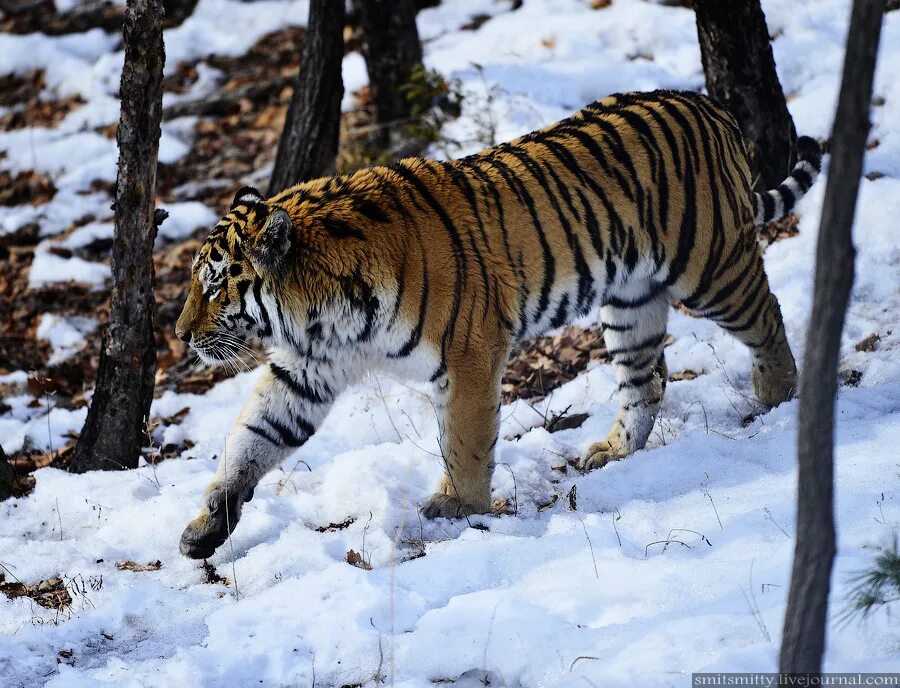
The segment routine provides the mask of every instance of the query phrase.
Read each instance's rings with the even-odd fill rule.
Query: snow
[[[79,283],[87,284],[95,288],[102,288],[111,274],[110,267],[105,264],[88,261],[77,256],[66,258],[50,252],[51,242],[43,242],[36,247],[34,259],[30,268],[28,285],[31,290],[56,282],[66,282],[70,280]]]
[[[670,384],[647,450],[588,475],[557,469],[607,431],[615,413],[615,382],[608,366],[594,366],[533,407],[522,400],[504,407],[493,492],[515,506],[516,514],[460,521],[422,521],[416,511],[439,477],[434,411],[425,389],[375,376],[341,397],[319,432],[260,485],[232,539],[209,561],[231,584],[206,584],[206,572],[178,553],[178,540],[223,452],[223,438],[259,373],[252,370],[220,383],[204,395],[163,393],[150,415],[164,418],[189,407],[180,425],[155,429],[154,443],[193,441],[182,457],[124,472],[72,475],[50,468],[38,470],[33,494],[0,504],[0,564],[26,583],[62,575],[74,591],[72,612],[59,616],[24,599],[0,600],[0,686],[267,686],[377,684],[419,687],[447,680],[470,686],[488,672],[508,686],[581,686],[684,685],[692,671],[774,671],[794,547],[796,400],[743,423],[756,406],[750,391],[747,351],[711,323],[672,312],[669,371],[695,370],[699,377]],[[858,387],[841,387],[836,416],[836,503],[839,543],[832,588],[826,671],[889,671],[896,668],[897,628],[884,613],[863,624],[839,624],[852,580],[900,523],[897,484],[900,408],[900,249],[896,231],[900,190],[900,11],[886,15],[874,92],[886,101],[875,109],[865,170],[886,176],[862,180],[855,227],[856,278],[841,346],[840,371],[860,371]],[[504,139],[565,116],[587,101],[615,90],[662,87],[695,88],[703,84],[692,13],[638,0],[618,0],[600,12],[577,0],[530,0],[514,13],[504,1],[448,0],[419,14],[427,65],[461,81],[464,117],[446,127],[449,135],[468,141],[458,154],[477,149],[478,114],[489,113]],[[116,119],[115,92],[121,60],[107,36],[92,34],[82,37],[0,36],[0,72],[45,67],[50,88],[81,93],[89,101],[56,129],[0,133],[4,168],[47,170],[60,190],[44,207],[0,208],[0,233],[34,219],[47,239],[37,249],[29,285],[70,278],[100,286],[109,275],[108,266],[52,254],[50,246],[73,249],[111,235],[107,197],[79,194],[93,178],[115,179],[115,145],[89,128]],[[839,83],[849,1],[763,1],[780,75],[799,132],[824,137],[829,134]],[[305,19],[305,2],[201,0],[193,17],[165,34],[170,62],[215,52],[239,55],[262,33]],[[825,187],[823,178],[799,206],[801,234],[768,247],[764,261],[799,361],[811,307],[816,233]],[[7,452],[58,447],[84,423],[85,409],[69,410],[26,394],[23,371],[1,378],[8,410],[0,412],[0,441]],[[160,235],[176,241],[216,219],[199,203],[172,204]],[[63,354],[89,332],[69,318],[48,312],[37,332]],[[544,417],[566,409],[591,415],[581,428],[550,434],[541,427]],[[366,83],[364,61],[353,53],[343,60],[347,92]],[[168,124],[164,137],[183,147],[189,139],[190,122]],[[162,561],[159,571],[119,571],[115,563]],[[98,218],[60,239],[51,237],[88,212]],[[475,32],[457,29],[479,12],[494,16]],[[856,352],[854,344],[873,332],[881,337],[873,352]],[[350,549],[362,554],[372,571],[347,564]],[[317,530],[354,518],[344,529]],[[567,495],[574,489],[578,508],[571,511]]]
[[[54,365],[65,360],[85,346],[85,337],[92,334],[97,329],[97,320],[81,316],[63,317],[48,313],[41,316],[36,333],[37,338],[46,340],[51,344],[53,351],[47,365]]]
[[[211,228],[218,220],[219,216],[206,206],[199,202],[191,201],[187,202],[172,203],[162,206],[169,214],[167,218],[159,227],[158,234],[167,240],[176,240],[185,238],[201,227]]]

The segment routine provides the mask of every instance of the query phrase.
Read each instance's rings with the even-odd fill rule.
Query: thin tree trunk
[[[840,340],[854,272],[855,253],[851,231],[869,124],[868,115],[884,0],[855,0],[847,43],[842,84],[833,130],[833,144],[817,248],[814,297],[800,386],[798,441],[799,466],[796,547],[780,657],[781,673],[820,673],[825,637],[830,576],[836,547],[833,511],[833,425]]]
[[[702,59],[708,93],[727,108],[735,117],[748,144],[755,189],[760,190],[775,188],[784,180],[796,162],[795,151],[796,133],[778,77],[764,15],[758,0],[693,0]]]
[[[152,255],[159,215],[154,213],[157,163],[160,129],[164,51],[162,33],[163,8],[160,0],[128,0],[124,21],[125,57],[120,86],[121,112],[117,133],[119,152],[115,207],[115,228],[112,259],[112,289],[108,322],[104,330],[97,381],[86,422],[75,448],[71,471],[78,472],[136,467],[145,441],[145,424],[152,400],[156,362],[154,335],[154,272]]]
[[[311,0],[298,83],[292,98],[279,144],[275,164],[269,186],[269,196],[302,181],[334,172],[339,139],[340,107],[343,94],[342,69],[345,12],[343,0]]]
[[[405,120],[411,116],[411,104],[401,87],[408,82],[413,69],[422,62],[422,49],[416,26],[416,4],[411,0],[356,0],[355,6],[363,33],[363,47],[374,105],[376,123],[382,126],[375,129],[370,140],[381,148],[388,148],[391,142],[391,123]]]
[[[12,467],[8,462],[7,457],[1,445],[0,447],[0,501],[4,500],[13,495],[16,482],[16,475]]]

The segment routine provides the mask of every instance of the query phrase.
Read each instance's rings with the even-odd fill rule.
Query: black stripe
[[[488,239],[480,213],[477,200],[473,189],[467,177],[457,166],[450,164],[446,166],[455,184],[460,188],[474,215],[483,242],[486,248],[490,247]],[[489,308],[490,286],[488,272],[484,258],[476,243],[473,233],[468,233],[469,242],[473,253],[479,265],[484,292],[484,301],[482,319],[486,318]]]
[[[559,327],[566,323],[568,319],[568,304],[569,300],[567,294],[564,294],[558,305],[557,309],[549,325],[550,329],[554,329]]]
[[[766,222],[772,220],[775,215],[775,202],[773,197],[768,193],[762,193],[760,196],[762,200],[764,209],[763,216],[763,221]]]
[[[251,432],[261,437],[276,446],[280,446],[280,442],[266,431],[258,426],[250,424],[245,424],[245,427]]]
[[[559,219],[560,224],[565,232],[578,276],[578,301],[577,308],[581,309],[590,296],[592,281],[592,276],[585,260],[579,244],[574,234],[570,223],[550,188],[547,178],[542,169],[526,151],[514,146],[504,146],[503,149],[522,163],[536,181],[547,197],[554,209]]]
[[[284,445],[293,448],[301,446],[306,440],[311,433],[307,433],[306,436],[299,435],[286,425],[268,415],[264,415],[263,420],[278,433]]]
[[[676,254],[669,264],[669,271],[663,285],[672,286],[682,274],[688,263],[695,243],[697,226],[696,203],[696,190],[694,173],[689,165],[685,170],[684,191],[684,206],[678,238],[678,244]]]
[[[388,222],[389,218],[382,208],[370,200],[358,198],[354,200],[354,209],[370,220],[382,223]]]
[[[262,278],[258,278],[254,280],[253,289],[254,296],[261,314],[264,326],[264,336],[271,336],[272,332],[271,321],[268,313],[262,298]]]
[[[627,200],[634,202],[635,195],[626,179],[617,168],[610,166],[603,149],[590,134],[574,126],[561,126],[547,133],[548,138],[554,138],[560,136],[571,136],[579,142],[598,163],[603,171],[616,180]]]
[[[621,382],[618,386],[618,390],[629,388],[636,388],[641,387],[653,381],[657,374],[655,370],[651,370],[649,373],[632,379]]]
[[[636,198],[641,225],[645,227],[649,225],[649,221],[643,185],[629,153],[626,148],[619,132],[614,124],[595,113],[590,112],[590,106],[587,106],[585,116],[585,122],[595,125],[603,131],[605,143],[607,135],[612,142],[610,148],[614,157],[630,176],[634,183],[636,190]]]
[[[812,185],[813,181],[811,176],[804,168],[795,168],[791,175],[797,183],[801,190],[805,193]]]
[[[366,237],[362,232],[355,228],[351,227],[349,223],[341,219],[329,217],[320,217],[320,221],[330,235],[337,239],[352,238],[365,241]]]
[[[778,193],[781,195],[782,201],[783,211],[786,215],[794,206],[796,199],[793,192],[789,187],[782,183],[777,189]]]
[[[397,293],[391,316],[386,326],[389,330],[394,324],[399,314],[406,283],[406,268],[407,270],[406,256],[404,256],[397,284]]]
[[[427,268],[427,258],[424,250],[422,253],[423,266],[422,271],[422,290],[419,309],[418,320],[409,337],[402,347],[396,353],[388,353],[386,357],[394,359],[406,357],[417,347],[420,342],[425,322],[427,308],[428,304],[429,286]]]
[[[503,161],[498,159],[496,152],[489,156],[489,162],[501,175],[509,187],[526,207],[533,222],[533,228],[540,244],[543,256],[544,276],[538,301],[538,307],[534,317],[534,322],[539,322],[549,305],[550,292],[555,278],[556,262],[544,232],[533,198],[525,186]],[[526,315],[522,313],[524,329]]]
[[[615,349],[612,348],[608,349],[608,355],[612,358],[619,355],[635,353],[650,347],[657,347],[663,342],[666,332],[661,333],[650,337],[633,345]]]
[[[296,395],[306,401],[316,404],[322,404],[331,400],[333,396],[331,391],[326,384],[323,383],[324,391],[324,395],[314,388],[304,382],[301,382],[295,379],[288,370],[271,361],[270,368],[275,378],[284,384]]]
[[[600,322],[602,329],[614,332],[623,332],[628,331],[633,329],[634,325],[632,324],[619,324],[609,323],[602,321]]]
[[[398,162],[391,166],[391,169],[408,182],[425,201],[438,217],[445,229],[451,241],[455,261],[456,275],[454,287],[454,301],[447,328],[442,339],[442,349],[446,347],[448,337],[454,333],[461,303],[467,263],[465,254],[460,236],[453,222],[445,209],[435,198],[423,182],[409,169]]]
[[[635,299],[623,299],[613,296],[608,297],[605,301],[603,305],[615,308],[624,309],[631,309],[638,308],[645,305],[658,297],[663,290],[663,287],[654,284],[648,293]]]

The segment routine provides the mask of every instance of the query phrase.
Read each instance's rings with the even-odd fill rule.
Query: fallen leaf
[[[122,570],[128,570],[138,572],[159,570],[162,566],[160,559],[146,564],[139,564],[131,560],[127,560],[116,564],[117,569]]]
[[[364,570],[371,570],[371,565],[366,561],[364,559],[361,554],[352,549],[346,553],[346,561],[350,564]]]
[[[855,346],[856,351],[861,352],[872,352],[876,350],[876,346],[880,339],[880,335],[873,333],[858,342]]]

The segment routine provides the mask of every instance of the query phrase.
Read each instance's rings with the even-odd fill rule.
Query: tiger
[[[268,348],[268,362],[226,439],[222,458],[204,496],[200,515],[185,527],[179,547],[188,558],[207,558],[230,536],[261,477],[314,435],[340,392],[370,371],[433,384],[443,473],[436,490],[420,509],[427,518],[454,518],[489,512],[504,368],[514,344],[596,311],[618,386],[619,409],[608,436],[588,446],[577,466],[583,470],[596,469],[644,448],[653,427],[668,376],[663,349],[671,303],[713,321],[750,349],[752,389],[761,403],[773,407],[793,396],[798,377],[777,299],[769,287],[757,238],[757,225],[785,216],[812,185],[820,170],[821,150],[813,138],[796,139],[797,163],[781,185],[764,193],[753,192],[745,142],[734,118],[711,99],[698,93],[663,90],[611,95],[550,126],[467,157],[446,161],[414,158],[297,184],[267,199],[253,187],[239,189],[226,215],[214,226],[192,263],[190,287],[175,332],[209,365],[233,360],[258,339]]]

